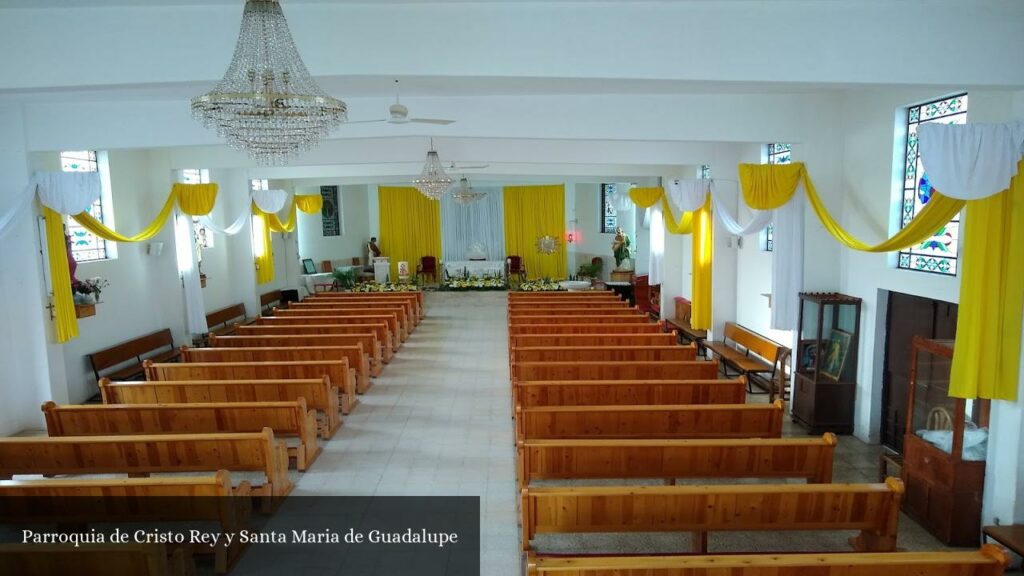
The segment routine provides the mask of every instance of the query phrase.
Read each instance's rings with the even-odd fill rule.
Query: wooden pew
[[[381,356],[383,364],[389,362],[393,356],[394,350],[392,337],[386,323],[373,324],[331,324],[327,323],[315,324],[277,324],[271,325],[266,323],[249,326],[240,326],[236,331],[236,335],[286,335],[290,334],[299,335],[326,334],[373,334],[381,345]]]
[[[337,390],[342,414],[348,414],[358,403],[356,396],[354,374],[349,370],[347,360],[331,360],[333,361],[263,362],[231,362],[164,364],[146,363],[146,380],[155,381],[215,380],[262,380],[317,379],[327,377],[332,386]]]
[[[643,380],[716,379],[718,367],[715,361],[694,360],[690,361],[599,361],[577,362],[570,361],[520,362],[515,363],[515,381],[562,380]]]
[[[304,401],[308,408],[316,411],[318,416],[317,427],[320,438],[331,438],[341,425],[339,399],[327,376],[316,379],[259,380],[227,380],[207,381],[113,382],[108,379],[101,379],[99,386],[104,404],[201,404],[291,402]]]
[[[319,325],[327,324],[376,326],[382,324],[386,327],[385,331],[378,333],[379,338],[389,338],[395,352],[399,349],[403,338],[396,314],[347,314],[343,311],[339,311],[339,314],[328,316],[296,316],[262,317],[257,320],[257,325],[304,325],[308,324]]]
[[[995,545],[987,544],[977,551],[927,552],[778,554],[755,556],[745,555],[669,556],[611,556],[589,557],[558,556],[544,557],[530,552],[527,558],[526,576],[796,576],[1001,576],[1009,564],[1009,558],[1004,550]]]
[[[692,532],[691,545],[693,553],[706,554],[708,532],[724,531],[861,530],[860,535],[850,541],[856,551],[888,552],[895,551],[900,501],[905,488],[897,478],[888,478],[884,484],[766,484],[742,485],[628,486],[525,488],[521,490],[522,546],[524,551],[530,550],[530,542],[538,534],[555,533]]]
[[[524,316],[541,316],[545,315],[560,316],[585,316],[592,315],[609,316],[636,316],[641,314],[638,309],[624,306],[613,305],[609,307],[577,306],[578,305],[564,306],[530,305],[517,305],[509,309],[508,316],[510,322],[514,319]]]
[[[206,320],[209,332],[214,334],[223,335],[233,333],[236,324],[252,324],[256,319],[248,317],[244,303],[239,303],[228,307],[206,314]]]
[[[404,311],[400,308],[377,309],[359,308],[354,309],[340,308],[330,308],[322,310],[312,309],[286,310],[276,310],[275,318],[305,318],[308,323],[330,323],[334,321],[345,323],[340,317],[352,317],[362,319],[372,319],[376,321],[385,321],[394,335],[396,335],[399,343],[406,340],[410,332],[411,326],[406,322]]]
[[[568,362],[613,361],[617,362],[632,361],[696,361],[696,347],[672,344],[667,346],[642,345],[638,346],[602,346],[598,345],[573,347],[565,346],[535,347],[513,347],[513,362],[542,362],[563,361]]]
[[[270,427],[258,433],[237,433],[67,437],[0,437],[0,478],[9,479],[15,475],[35,474],[50,475],[73,474],[128,474],[133,476],[172,472],[214,472],[218,470],[264,472],[267,483],[252,487],[253,496],[282,497],[291,492],[293,486],[287,475],[288,458],[284,442],[276,440]]]
[[[216,524],[221,532],[237,532],[248,527],[252,511],[248,482],[243,482],[233,491],[229,471],[220,470],[211,476],[113,479],[80,479],[0,481],[0,499],[3,503],[5,523],[92,526],[100,524],[146,523],[203,522]],[[221,545],[213,549],[215,569],[220,574],[226,573],[245,547],[236,541],[231,546]],[[164,549],[161,556],[154,556],[162,564],[168,560]],[[132,572],[111,572],[106,574],[136,574]],[[80,574],[74,569],[67,574]]]
[[[180,354],[178,349],[174,346],[173,337],[170,329],[165,329],[126,341],[105,349],[88,355],[96,381],[105,376],[117,379],[139,379],[144,377],[143,361],[148,358],[158,362],[167,362],[176,361]]]
[[[776,392],[785,398],[785,360],[789,353],[788,348],[735,323],[725,322],[722,341],[705,342],[705,348],[714,353],[719,359],[724,372],[728,376],[730,368],[740,375],[748,376],[748,382],[755,382],[770,393],[770,399],[774,400]]]
[[[361,343],[350,346],[318,347],[250,347],[230,348],[222,346],[211,348],[182,348],[182,361],[186,363],[201,362],[245,362],[292,361],[347,360],[350,368],[355,369],[356,389],[357,393],[362,394],[371,387],[368,356],[364,353]]]
[[[799,478],[811,483],[831,483],[836,440],[835,434],[827,433],[822,438],[712,439],[548,440],[527,440],[518,442],[517,475],[518,487],[522,488],[537,480],[604,479],[646,478],[666,480],[673,484],[677,478]]]
[[[337,347],[361,346],[368,360],[369,376],[379,376],[382,370],[383,361],[380,343],[372,333],[360,334],[312,334],[304,335],[298,334],[270,336],[244,335],[237,335],[221,337],[214,336],[210,338],[210,346],[215,348],[222,347],[232,348],[255,347]]]
[[[689,404],[744,404],[746,399],[746,382],[742,377],[737,379],[685,380],[579,380],[523,381],[517,383],[517,394],[523,408],[550,406],[676,405]]]
[[[261,294],[260,299],[261,309],[261,313],[269,312],[274,306],[281,308],[287,307],[285,302],[283,302],[282,290],[278,289]]]
[[[321,452],[317,442],[317,412],[307,409],[305,398],[299,398],[294,401],[276,402],[200,403],[174,404],[112,404],[58,405],[50,400],[42,405],[49,437],[78,436],[248,432],[259,432],[266,427],[271,428],[277,437],[298,437],[298,446],[288,446],[289,456],[295,458],[298,471],[305,471]]]
[[[413,327],[419,324],[420,320],[417,315],[415,303],[409,300],[372,300],[356,299],[308,300],[290,305],[291,310],[323,310],[335,308],[348,309],[364,308],[369,309],[379,309],[399,308],[403,312],[408,323]]]
[[[612,309],[636,309],[626,301],[617,299],[566,299],[565,298],[548,300],[539,299],[529,300],[514,300],[510,299],[507,305],[509,312],[527,310],[532,307],[555,308]]]
[[[617,294],[609,290],[600,291],[594,290],[592,291],[538,291],[534,292],[526,291],[510,291],[508,295],[510,301],[512,300],[542,298],[584,298],[589,299],[593,298],[598,299],[621,299]]]
[[[337,292],[319,293],[306,299],[311,301],[336,299],[339,300],[355,300],[363,298],[385,299],[396,300],[407,300],[414,303],[417,311],[417,315],[421,318],[425,316],[424,296],[422,291],[417,291],[413,292],[376,292],[372,293],[350,292]]]
[[[12,575],[54,575],[97,576],[128,575],[137,576],[194,576],[195,568],[191,555],[183,548],[168,549],[165,544],[81,544],[77,547],[58,544],[0,544],[0,573]]]
[[[589,334],[605,334],[609,333],[624,334],[657,334],[662,332],[657,324],[647,322],[643,323],[619,324],[606,324],[598,322],[580,322],[572,324],[560,324],[556,323],[540,324],[510,325],[509,330],[510,336],[529,335]]]
[[[707,330],[699,329],[694,329],[691,324],[692,307],[692,303],[684,298],[678,296],[674,298],[674,316],[666,319],[667,323],[675,328],[680,339],[688,343],[693,341],[698,347],[699,351],[704,352],[704,342],[707,337]]]
[[[529,408],[517,408],[516,421],[516,440],[553,439],[670,439],[777,438],[781,437],[784,414],[782,401],[771,404],[666,405],[614,406],[552,406]]]
[[[650,320],[646,314],[639,314],[631,310],[630,313],[620,315],[600,313],[572,315],[517,315],[508,317],[510,326],[533,324],[572,324],[589,323],[614,324],[651,324]]]

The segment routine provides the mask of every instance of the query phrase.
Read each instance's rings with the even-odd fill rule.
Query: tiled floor
[[[480,495],[482,516],[482,575],[495,576],[521,574],[514,482],[513,424],[509,416],[505,294],[498,292],[459,294],[427,293],[428,315],[364,397],[335,439],[325,445],[323,454],[308,472],[298,477],[297,494],[414,495]],[[538,550],[555,552],[619,550],[625,552],[685,551],[685,536],[651,535],[544,536],[535,543]],[[800,550],[847,551],[846,539],[853,533],[815,533],[795,534],[717,534],[711,540],[713,551]],[[836,482],[872,482],[876,480],[878,447],[866,445],[851,437],[841,437],[834,470]],[[900,527],[900,547],[912,550],[938,550],[943,546],[904,515]],[[752,396],[751,402],[763,401],[764,396]],[[787,433],[802,434],[798,427]]]

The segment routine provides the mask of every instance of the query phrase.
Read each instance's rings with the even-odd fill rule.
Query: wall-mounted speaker
[[[147,245],[147,254],[151,256],[161,256],[164,246],[164,242],[152,242]]]

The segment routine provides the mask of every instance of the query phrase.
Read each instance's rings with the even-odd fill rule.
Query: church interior
[[[412,574],[570,576],[992,575],[1020,571],[1024,549],[1024,325],[1024,41],[1024,3],[1008,0],[384,0],[0,0],[0,181],[0,443],[0,574]],[[161,541],[114,542],[111,530],[160,517],[172,530],[204,521],[224,534],[313,528],[316,508],[376,507],[380,501],[424,525],[385,545]],[[459,541],[427,547],[427,532],[463,522]],[[322,534],[348,532],[341,520]],[[70,546],[71,533],[95,539]]]

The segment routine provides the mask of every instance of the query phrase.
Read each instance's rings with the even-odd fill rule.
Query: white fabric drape
[[[649,285],[660,285],[662,282],[665,245],[665,228],[663,216],[660,204],[656,204],[648,209],[650,218],[650,241],[648,265]]]
[[[1017,174],[1017,164],[1024,152],[1024,120],[1002,124],[970,124],[956,125],[932,123],[921,124],[918,128],[919,152],[924,169],[933,187],[947,197],[966,200],[980,199],[1001,192],[1009,187],[1011,178]]]
[[[469,248],[476,243],[482,246],[488,261],[503,261],[505,256],[504,213],[503,189],[495,187],[474,187],[476,191],[487,193],[484,197],[468,205],[459,204],[449,194],[441,198],[441,207],[442,261],[464,261],[470,259]]]
[[[758,233],[765,229],[773,220],[773,211],[769,210],[762,211],[750,209],[753,214],[752,219],[745,225],[741,225],[729,210],[730,203],[724,191],[716,183],[712,182],[711,189],[714,211],[723,225],[731,234],[743,236]]]
[[[202,334],[208,332],[208,328],[205,314],[205,305],[200,282],[200,276],[196,263],[192,221],[190,217],[176,211],[175,218],[175,246],[179,272],[182,278],[183,284],[186,321],[186,328],[190,334]]]
[[[264,212],[276,214],[284,208],[289,194],[286,191],[278,189],[272,189],[270,190],[255,190],[251,192],[251,196],[258,208]]]
[[[42,204],[60,214],[78,214],[88,210],[101,194],[101,184],[99,172],[37,172],[33,176],[29,186],[35,189]]]
[[[773,232],[772,275],[772,300],[770,328],[780,330],[793,330],[797,328],[799,305],[799,294],[803,286],[804,222],[804,193],[801,185],[797,192],[788,203],[772,211],[775,224]]]
[[[686,212],[692,212],[702,208],[710,187],[710,180],[696,179],[674,179],[666,182],[664,188],[668,200],[674,214],[681,215]]]
[[[232,223],[226,227],[221,227],[214,222],[210,214],[204,216],[198,217],[198,221],[207,228],[217,233],[232,236],[238,234],[244,229],[246,223],[250,220],[251,212],[250,206],[246,205]]]
[[[11,228],[11,224],[19,219],[30,207],[35,196],[35,185],[28,185],[21,192],[16,194],[13,202],[3,214],[0,214],[0,239]]]

